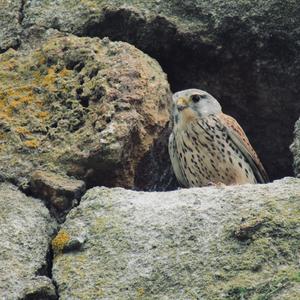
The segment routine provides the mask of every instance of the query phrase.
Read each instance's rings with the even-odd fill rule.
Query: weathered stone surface
[[[294,135],[294,139],[293,143],[290,147],[292,153],[294,158],[294,170],[295,176],[300,177],[300,119],[296,122],[295,126]]]
[[[88,186],[99,185],[133,187],[139,163],[151,149],[153,144],[168,123],[171,103],[169,85],[158,63],[129,44],[121,42],[111,42],[107,39],[89,38],[81,38],[60,34],[50,30],[45,42],[37,49],[24,52],[10,50],[0,55],[0,134],[1,138],[0,151],[0,177],[26,189],[32,173],[37,169],[75,177],[86,182]]]
[[[166,126],[166,128],[162,132],[159,138],[155,140],[153,145],[143,158],[138,165],[137,170],[137,174],[135,182],[135,190],[154,191],[165,191],[177,189],[180,186],[176,178],[170,162],[170,159],[167,145],[168,143],[170,132],[170,126]]]
[[[52,243],[55,255],[53,270],[53,277],[57,283],[60,299],[296,299],[300,297],[299,257],[300,235],[300,179],[287,178],[267,185],[250,185],[220,188],[213,187],[197,189],[184,189],[172,192],[158,193],[133,192],[122,189],[93,188],[86,193],[79,206],[70,212],[65,223]]]
[[[0,259],[0,299],[57,299],[55,289],[50,278],[46,277],[50,272],[47,259],[50,241],[56,230],[56,222],[50,216],[48,211],[44,205],[40,200],[28,197],[17,190],[17,188],[11,185],[2,183],[0,186],[0,246],[1,250]]]
[[[5,51],[11,47],[14,48],[18,47],[20,43],[21,24],[23,16],[23,0],[0,0],[0,53]]]
[[[43,200],[50,211],[60,222],[64,221],[64,217],[69,211],[71,209],[78,204],[81,197],[85,191],[85,185],[84,181],[68,178],[70,177],[61,176],[54,173],[42,171],[37,171],[32,174],[30,182],[30,190],[32,195],[39,198]]]
[[[108,36],[114,40],[128,41],[158,60],[167,73],[174,91],[194,87],[205,89],[219,99],[227,113],[234,116],[245,129],[247,134],[273,179],[292,174],[292,158],[288,150],[291,139],[294,124],[300,114],[300,87],[298,83],[300,76],[300,17],[300,2],[293,0],[229,0],[163,1],[129,0],[89,0],[79,1],[75,0],[43,1],[34,0],[28,3],[25,10],[24,26],[50,27],[84,36]]]

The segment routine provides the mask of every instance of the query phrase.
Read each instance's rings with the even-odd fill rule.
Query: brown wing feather
[[[233,139],[236,140],[240,147],[244,155],[249,161],[250,165],[251,165],[254,172],[259,182],[264,183],[269,182],[268,176],[264,168],[255,151],[251,145],[245,133],[241,127],[236,120],[232,117],[223,113],[222,112],[219,116],[222,122],[227,128],[230,134],[233,135]]]

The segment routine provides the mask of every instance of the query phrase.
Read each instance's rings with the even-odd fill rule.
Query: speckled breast
[[[241,152],[231,139],[224,127],[217,117],[213,116],[203,118],[187,123],[185,127],[174,126],[173,135],[170,149],[171,155],[171,159],[176,177],[182,185],[190,187],[203,186],[213,183],[223,183],[227,185],[250,183],[256,183],[255,177],[250,166]]]

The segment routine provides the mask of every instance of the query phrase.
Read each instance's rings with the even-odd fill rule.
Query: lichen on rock
[[[288,178],[265,185],[249,185],[219,188],[217,187],[185,189],[171,192],[135,192],[122,189],[93,188],[87,191],[79,206],[71,211],[61,229],[69,233],[72,240],[84,235],[85,241],[79,250],[65,252],[55,258],[53,269],[53,276],[58,286],[60,299],[87,299],[91,298],[142,299],[296,299],[300,297],[299,257],[300,237],[299,233],[300,185],[299,179]]]
[[[54,252],[54,255],[58,255],[59,254],[63,251],[67,244],[70,240],[70,236],[69,235],[65,230],[61,230],[52,241],[52,248]]]
[[[0,186],[0,247],[1,251],[0,260],[0,299],[57,299],[55,288],[51,279],[50,280],[51,266],[48,260],[50,256],[50,242],[57,229],[57,225],[54,219],[50,215],[47,209],[40,200],[29,197],[22,193],[14,186],[9,184],[1,183]]]
[[[1,14],[0,23],[0,53],[4,52],[10,48],[16,48],[20,45],[21,41],[21,37],[20,37],[22,29],[21,23],[23,18],[23,0],[0,0],[0,16]]]
[[[50,171],[84,180],[89,185],[99,185],[133,187],[139,161],[150,151],[155,139],[167,125],[171,103],[169,86],[165,76],[157,62],[130,45],[122,42],[111,42],[107,39],[83,38],[61,34],[50,31],[49,38],[36,49],[28,51],[19,51],[9,50],[0,56],[0,134],[1,138],[0,151],[0,177],[26,188],[31,174],[36,169]]]

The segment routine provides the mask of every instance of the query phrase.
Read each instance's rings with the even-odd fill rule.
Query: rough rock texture
[[[24,188],[28,185],[32,172],[38,169],[71,176],[83,180],[89,185],[99,185],[133,187],[139,163],[151,149],[154,142],[169,122],[169,113],[171,104],[169,85],[158,63],[129,44],[121,42],[111,42],[107,39],[89,38],[80,38],[73,36],[65,36],[50,30],[45,42],[37,49],[24,52],[10,50],[0,55],[0,178],[11,181]]]
[[[236,187],[191,189],[160,193],[133,192],[122,189],[93,188],[86,193],[79,206],[71,211],[60,231],[52,243],[54,254],[53,277],[57,283],[60,299],[300,299],[299,249],[300,245],[300,179],[287,178],[267,185],[248,185]]]
[[[23,4],[24,0],[0,0],[0,53],[5,51],[10,48],[17,48],[20,44],[21,23],[23,18]]]
[[[176,178],[171,164],[167,144],[168,146],[168,142],[170,133],[170,126],[167,126],[162,132],[160,136],[154,143],[152,148],[144,157],[140,162],[137,169],[137,174],[135,182],[135,190],[154,191],[165,191],[177,189],[180,185]]]
[[[294,135],[294,139],[293,143],[290,147],[292,153],[294,158],[294,172],[296,177],[300,177],[300,119],[296,122],[295,126]]]
[[[292,174],[292,158],[288,150],[292,135],[293,126],[300,114],[300,87],[298,83],[300,76],[300,17],[300,2],[293,0],[227,0],[166,1],[128,0],[84,0],[80,1],[74,0],[41,1],[35,0],[26,3],[23,25],[25,29],[35,26],[39,28],[54,28],[84,36],[108,36],[115,40],[128,41],[157,59],[168,74],[173,90],[195,87],[207,90],[221,101],[225,112],[233,115],[245,129],[259,155],[273,179]]]
[[[40,200],[28,197],[17,190],[17,188],[8,184],[0,184],[0,247],[1,251],[0,258],[0,299],[57,299],[54,285],[49,277],[50,273],[49,267],[47,259],[50,241],[56,230],[56,223],[50,216],[48,211],[44,205]]]
[[[74,207],[79,204],[78,203],[85,191],[85,184],[83,181],[69,178],[69,177],[60,176],[54,173],[41,171],[37,171],[32,174],[30,182],[30,191],[33,196],[38,197],[44,201],[47,207],[50,211],[57,219],[59,222],[63,222],[65,219],[65,215]]]

